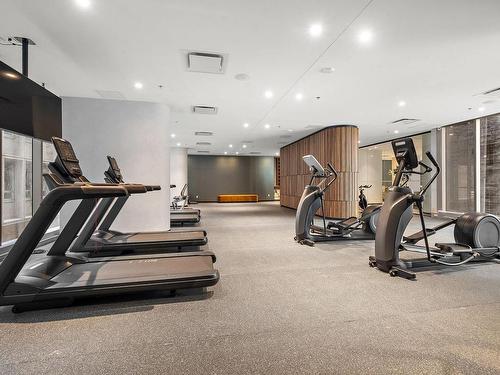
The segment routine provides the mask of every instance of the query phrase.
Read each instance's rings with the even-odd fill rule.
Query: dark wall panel
[[[198,201],[204,201],[208,202],[217,201],[217,196],[221,194],[258,194],[260,200],[272,200],[274,195],[274,157],[234,156],[214,156],[188,155],[188,177],[189,193],[192,198]]]

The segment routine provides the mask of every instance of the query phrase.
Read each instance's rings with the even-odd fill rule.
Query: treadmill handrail
[[[41,203],[7,255],[0,265],[0,294],[3,294],[8,285],[13,282],[37,246],[51,224],[66,202],[73,200],[96,198],[121,197],[127,195],[127,190],[120,186],[115,185],[109,186],[96,186],[75,184],[59,186],[50,191]]]

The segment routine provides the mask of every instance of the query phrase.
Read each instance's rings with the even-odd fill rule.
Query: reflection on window
[[[32,139],[27,137],[4,131],[2,131],[2,214],[2,244],[16,239],[25,227],[32,215],[32,196],[33,192],[32,185]]]
[[[446,160],[446,211],[462,213],[464,212],[475,211],[475,121],[466,122],[444,128]]]

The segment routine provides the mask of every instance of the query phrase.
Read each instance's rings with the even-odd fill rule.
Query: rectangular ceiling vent
[[[253,151],[248,154],[254,155],[258,155],[262,153],[258,151]]]
[[[197,114],[200,114],[213,115],[217,114],[217,107],[211,106],[196,105],[194,106],[193,107],[193,112]]]
[[[491,97],[500,98],[500,88],[496,88],[484,92],[479,95]]]
[[[196,145],[199,146],[209,146],[212,144],[209,142],[197,142]]]
[[[399,125],[407,125],[420,121],[420,119],[403,118],[391,122],[390,124]]]
[[[211,152],[207,150],[199,150],[196,152],[204,154],[208,154]]]
[[[198,131],[194,133],[196,137],[197,136],[213,136],[213,132],[205,131]]]
[[[119,100],[123,100],[126,98],[125,97],[121,92],[109,90],[95,90],[98,94],[101,97],[105,99]]]
[[[191,72],[196,72],[216,74],[222,74],[225,72],[226,58],[223,54],[215,53],[198,52],[194,51],[188,51],[187,54],[187,70]]]

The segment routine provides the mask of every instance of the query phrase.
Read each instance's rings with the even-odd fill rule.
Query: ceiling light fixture
[[[247,145],[245,144],[244,143],[242,147],[244,148],[247,148]]]
[[[176,145],[178,146],[176,147],[180,147],[181,145],[181,143],[179,141]]]
[[[298,101],[301,101],[303,99],[303,95],[302,93],[298,93],[295,95],[295,99]]]
[[[398,134],[399,132],[399,130],[394,130],[394,134]]]
[[[11,72],[3,72],[3,75],[8,78],[13,79],[17,79],[20,77],[16,74]]]
[[[231,144],[229,144],[228,147],[231,148],[234,146]]]
[[[484,112],[485,111],[485,107],[483,106],[482,106],[478,108],[479,113],[480,112]]]
[[[249,126],[249,124],[248,123],[244,123],[243,126],[244,128],[248,128]]]
[[[171,133],[171,138],[175,138],[176,136],[176,134],[175,133]]]
[[[406,102],[402,100],[398,102],[398,104],[401,108],[402,107],[406,106]]]
[[[80,8],[87,9],[91,6],[91,1],[89,0],[75,0],[76,6],[77,4]]]
[[[270,90],[266,90],[264,94],[265,97],[269,99],[273,97],[274,95],[272,91]]]
[[[270,127],[270,125],[268,124],[266,124],[264,125],[265,129],[269,129]]]
[[[134,86],[136,89],[141,89],[143,88],[143,84],[140,82],[136,82],[135,81]]]
[[[228,154],[226,150],[224,153],[224,155],[227,155]]]
[[[275,152],[275,156],[279,156],[279,152]]]
[[[237,155],[239,155],[239,152],[234,153]]]
[[[313,37],[318,37],[322,34],[323,30],[322,25],[320,24],[314,24],[309,27],[309,34]]]
[[[358,41],[363,44],[367,44],[371,42],[373,40],[374,36],[373,32],[372,31],[368,29],[363,29],[365,30],[361,30],[358,35]]]
[[[334,72],[335,70],[335,68],[331,67],[324,67],[320,69],[321,74],[322,73],[329,74]]]

